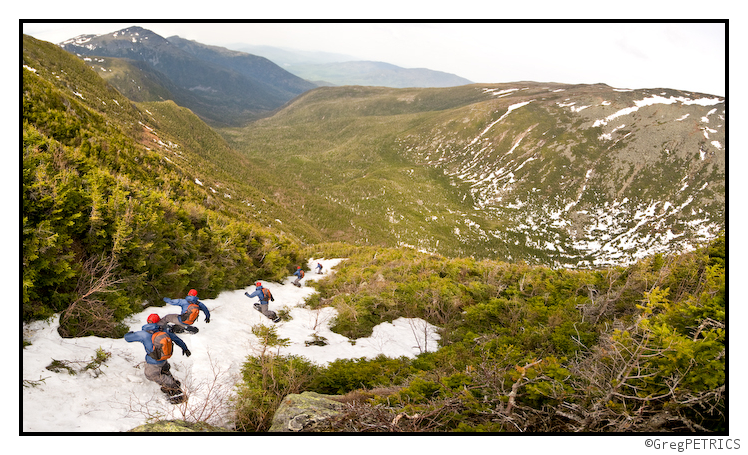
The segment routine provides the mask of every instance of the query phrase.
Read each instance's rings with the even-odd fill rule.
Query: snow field
[[[390,357],[414,357],[419,353],[438,349],[438,335],[435,327],[422,320],[401,318],[375,327],[370,337],[352,340],[331,331],[329,327],[337,313],[333,308],[309,309],[302,307],[305,300],[316,291],[310,287],[297,288],[291,284],[295,277],[289,276],[281,283],[262,282],[276,298],[268,307],[276,312],[288,310],[292,319],[275,324],[253,308],[256,298],[248,299],[243,293],[255,290],[254,282],[243,289],[223,292],[214,299],[201,299],[211,312],[211,322],[206,325],[202,312],[195,325],[199,330],[198,334],[178,333],[193,355],[184,357],[177,345],[170,361],[172,373],[189,393],[189,402],[177,406],[168,404],[158,385],[144,377],[145,351],[141,343],[129,343],[122,339],[91,337],[64,339],[57,334],[58,318],[47,321],[38,321],[24,326],[24,339],[32,344],[23,349],[22,431],[53,433],[80,432],[122,432],[155,419],[203,420],[216,425],[227,425],[234,385],[241,378],[241,368],[247,357],[261,354],[261,341],[252,334],[252,327],[258,325],[275,326],[279,337],[288,339],[289,347],[271,348],[272,353],[303,356],[316,364],[325,365],[337,359],[373,358],[380,354]],[[163,307],[149,307],[123,321],[134,331],[140,330],[149,314],[155,313],[162,317],[180,310],[177,306],[167,305]],[[343,259],[312,259],[302,283],[326,276]],[[99,348],[112,356],[97,370],[82,370],[95,356]],[[79,372],[75,375],[47,370],[53,360],[65,361]],[[305,345],[316,336],[327,339],[326,346]],[[319,275],[313,270],[318,261],[324,266],[323,274]]]

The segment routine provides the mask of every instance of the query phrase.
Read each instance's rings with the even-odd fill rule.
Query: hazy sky
[[[205,44],[221,46],[242,43],[346,54],[365,60],[381,61],[407,68],[426,68],[455,74],[475,82],[501,82],[528,81],[570,83],[604,83],[617,88],[671,88],[726,96],[726,27],[724,23],[632,22],[448,22],[425,23],[420,21],[412,23],[271,23],[158,23],[154,22],[104,23],[25,23],[22,32],[55,44],[81,34],[106,34],[134,25],[149,29],[164,37],[176,35]]]

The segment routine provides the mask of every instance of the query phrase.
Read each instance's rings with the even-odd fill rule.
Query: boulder
[[[319,394],[314,392],[304,392],[300,394],[291,394],[286,396],[276,411],[269,432],[306,432],[327,431],[327,422],[332,417],[342,414],[346,408],[342,402],[334,400],[335,396]]]
[[[231,431],[224,428],[213,426],[202,422],[194,423],[188,422],[181,420],[165,420],[141,425],[128,431],[131,432],[226,432]]]

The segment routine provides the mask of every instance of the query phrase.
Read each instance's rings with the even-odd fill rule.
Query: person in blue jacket
[[[146,378],[157,383],[161,386],[161,390],[171,396],[181,394],[180,382],[173,377],[170,372],[170,366],[167,360],[156,360],[152,355],[154,348],[152,340],[154,333],[164,331],[163,327],[159,323],[161,318],[156,314],[151,314],[147,320],[147,324],[143,325],[141,331],[133,332],[129,332],[124,335],[124,339],[128,342],[142,342],[146,352],[144,371]],[[182,349],[182,354],[189,357],[191,353],[186,344],[176,335],[168,330],[164,330],[170,339]]]
[[[297,277],[293,283],[296,287],[301,287],[300,280],[305,277],[304,276],[304,272],[301,266],[297,266],[297,270],[293,275]]]
[[[322,271],[323,267],[321,263],[317,263],[316,270],[317,270],[317,274],[322,274]]]
[[[198,328],[191,325],[196,322],[201,310],[205,315],[205,322],[210,323],[210,313],[208,309],[203,303],[198,300],[196,289],[191,289],[185,299],[177,299],[163,298],[163,301],[172,305],[180,306],[182,310],[180,314],[171,314],[164,316],[161,320],[165,323],[174,324],[173,329],[175,332],[180,333],[185,330],[191,333],[198,333]]]
[[[274,300],[269,290],[264,288],[259,280],[256,284],[256,290],[252,293],[245,292],[245,296],[251,298],[258,297],[259,301],[259,304],[254,304],[256,310],[260,311],[264,315],[276,323],[280,321],[280,319],[275,312],[268,309],[269,304],[269,300]]]

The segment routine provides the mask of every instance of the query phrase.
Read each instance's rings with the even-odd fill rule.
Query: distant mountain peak
[[[321,64],[299,65],[290,65],[286,68],[291,72],[308,80],[321,80],[337,85],[351,85],[380,86],[396,88],[417,87],[425,88],[432,87],[451,87],[472,84],[472,81],[453,74],[424,68],[404,68],[387,62],[371,61],[351,61]]]
[[[264,58],[173,37],[171,41],[149,30],[137,26],[133,26],[107,34],[99,35],[81,35],[60,44],[61,49],[82,57],[108,57],[124,59],[137,63],[128,70],[149,73],[141,80],[160,81],[164,87],[155,91],[159,92],[158,99],[170,99],[181,105],[190,109],[204,120],[214,126],[227,125],[237,126],[266,115],[300,94],[317,86],[290,73]],[[108,77],[122,92],[134,93],[135,77]]]
[[[168,40],[149,30],[138,26],[134,26],[105,34],[83,34],[59,43],[60,46],[64,48],[71,45],[76,46],[86,46],[92,50],[101,46],[95,42],[106,42],[110,40],[124,40],[133,43],[144,43],[169,44]]]
[[[81,46],[84,45],[99,35],[91,34],[82,34],[59,43],[60,46],[68,45],[69,44]]]
[[[450,73],[423,68],[404,68],[388,62],[365,60],[349,55],[310,51],[306,51],[268,46],[255,46],[244,44],[232,44],[232,48],[250,52],[267,58],[295,75],[320,85],[334,85],[341,86],[348,85],[379,86],[396,88],[415,87],[451,87],[472,84],[472,81]]]

